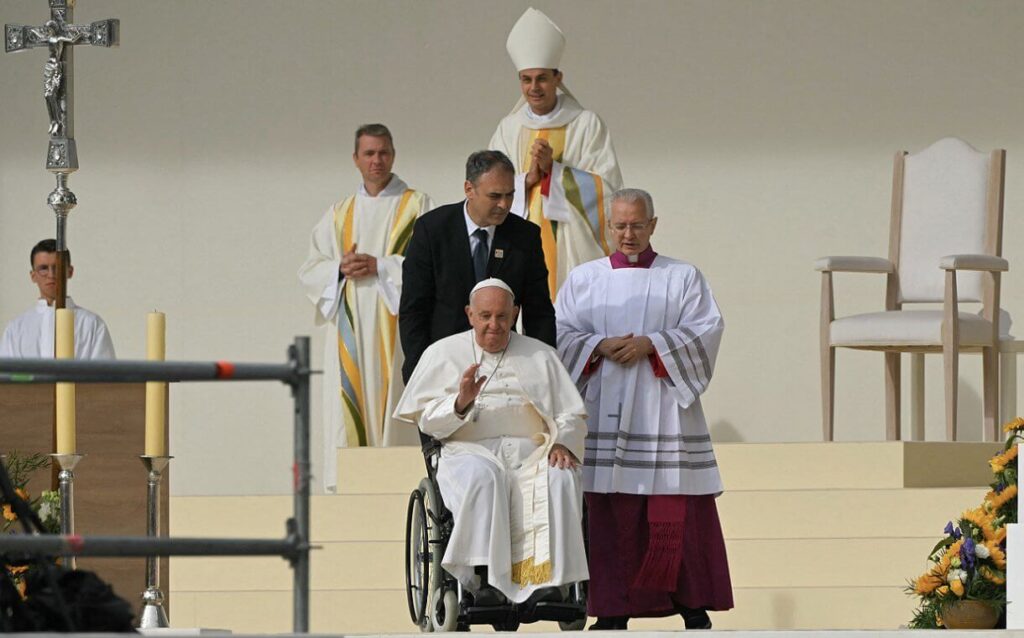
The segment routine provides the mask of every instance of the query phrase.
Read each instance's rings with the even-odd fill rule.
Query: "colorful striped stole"
[[[549,290],[552,300],[557,292],[557,267],[558,261],[557,248],[558,222],[546,218],[543,213],[542,180],[530,189],[527,198],[528,219],[540,227],[542,244],[548,275]],[[565,127],[549,129],[523,129],[528,133],[523,150],[522,166],[527,171],[531,164],[530,150],[537,139],[546,140],[551,147],[553,160],[560,162],[564,152],[566,131]]]
[[[343,418],[347,445],[357,442],[361,447],[368,444],[366,403],[358,355],[357,327],[359,320],[355,287],[349,285],[343,284],[341,306],[338,312],[338,340]],[[422,207],[422,195],[408,188],[403,194],[392,222],[385,255],[404,255],[410,239],[417,214]],[[385,415],[388,391],[391,377],[396,331],[396,319],[379,299],[377,316],[378,350],[380,356],[382,389],[380,399],[380,414]],[[355,196],[351,196],[334,207],[334,221],[338,244],[343,253],[352,251]],[[409,205],[415,200],[416,206]]]
[[[604,185],[602,179],[599,175],[564,165],[561,183],[567,200],[573,210],[583,218],[588,225],[597,244],[603,251],[607,255],[611,253],[606,236],[606,218]]]

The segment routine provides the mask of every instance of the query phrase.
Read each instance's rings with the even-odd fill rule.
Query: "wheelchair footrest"
[[[459,620],[463,619],[472,624],[488,624],[506,621],[515,614],[514,606],[509,604],[486,606],[472,606],[464,608]]]
[[[586,611],[585,606],[569,602],[540,602],[530,606],[519,606],[520,619],[524,623],[530,623],[540,621],[561,621],[570,622],[586,617]]]

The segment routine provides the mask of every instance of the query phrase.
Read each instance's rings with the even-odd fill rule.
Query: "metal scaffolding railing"
[[[293,515],[286,523],[286,535],[281,539],[222,538],[158,538],[125,536],[0,535],[0,552],[19,552],[37,555],[114,557],[139,556],[254,556],[277,555],[288,560],[293,570],[293,632],[304,633],[309,631],[310,535],[310,346],[308,337],[297,337],[289,348],[287,364],[273,364],[216,362],[132,361],[88,361],[45,359],[0,359],[0,384],[69,382],[76,383],[196,382],[201,381],[280,381],[290,386],[294,403],[294,448]]]

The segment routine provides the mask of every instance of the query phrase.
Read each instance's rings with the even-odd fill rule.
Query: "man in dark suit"
[[[416,222],[403,266],[403,284],[399,313],[399,329],[405,360],[402,371],[403,379],[407,381],[425,349],[437,340],[471,328],[464,308],[474,284],[485,278],[498,277],[509,285],[521,310],[525,334],[555,346],[554,312],[548,289],[546,265],[538,226],[518,216],[509,214],[515,190],[513,165],[501,151],[477,151],[466,160],[465,201],[439,207],[421,216]]]

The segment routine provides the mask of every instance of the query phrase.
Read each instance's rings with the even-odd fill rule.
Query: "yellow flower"
[[[997,585],[1003,585],[1006,581],[1004,577],[998,574],[986,565],[983,565],[978,568],[978,572],[987,580]]]
[[[949,593],[949,587],[950,586],[944,585],[936,589],[936,594],[941,595],[939,596]],[[941,625],[941,620],[940,623]]]
[[[959,553],[964,541],[961,539],[951,544],[942,555],[936,566],[933,570],[937,573],[945,575],[948,571],[951,559],[959,556]]]
[[[1008,463],[1016,458],[1018,453],[1018,450],[1016,444],[1002,453],[991,458],[989,462],[994,472],[999,472],[1003,470]]]
[[[990,506],[992,510],[997,510],[1011,500],[1016,497],[1018,493],[1018,489],[1017,485],[1010,485],[1004,489],[1001,493],[997,494],[993,491],[990,491],[986,496],[986,501]]]
[[[987,540],[983,544],[989,551],[991,560],[996,567],[1002,570],[1006,568],[1006,555],[999,547],[999,541]]]
[[[959,579],[955,579],[949,586],[952,591],[957,596],[961,598],[964,596],[964,585]]]
[[[993,541],[997,544],[1001,543],[1006,539],[1007,531],[1007,527],[999,527],[994,530],[991,538],[986,537],[986,541]]]
[[[1012,421],[1008,423],[1004,426],[1004,432],[1011,432],[1017,430],[1024,429],[1024,417],[1018,417]]]
[[[984,507],[980,507],[973,509],[964,511],[961,516],[961,518],[970,522],[979,528],[983,529],[991,526],[994,518],[991,514],[986,511]]]
[[[928,572],[922,575],[914,582],[914,590],[918,595],[925,596],[930,594],[943,584],[943,579],[932,572]]]
[[[21,488],[16,488],[15,491],[17,495],[21,498],[25,500],[29,500],[29,495],[27,491]]]
[[[16,521],[17,517],[14,513],[11,504],[3,504],[3,518],[8,521]]]

